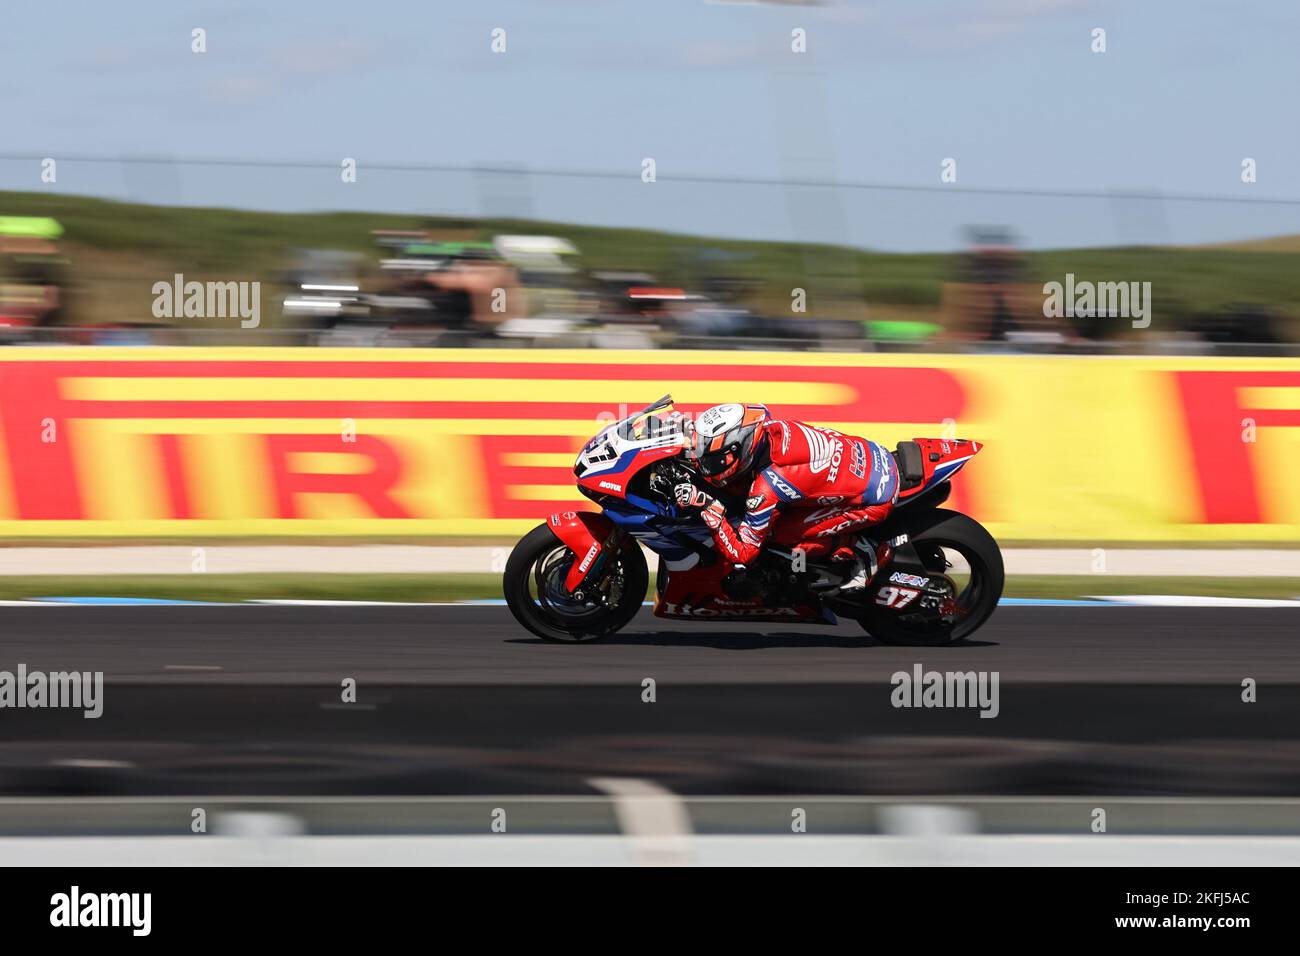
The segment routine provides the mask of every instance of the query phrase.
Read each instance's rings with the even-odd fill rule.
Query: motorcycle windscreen
[[[681,419],[674,415],[675,410],[672,395],[665,395],[657,401],[638,412],[621,421],[616,427],[616,433],[622,440],[638,442],[682,434]]]

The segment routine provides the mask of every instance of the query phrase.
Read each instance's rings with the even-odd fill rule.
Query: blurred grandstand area
[[[147,205],[60,194],[0,192],[0,345],[471,346],[475,347],[716,348],[779,350],[1293,355],[1300,346],[1300,239],[1283,237],[1219,246],[1136,245],[1047,250],[1024,248],[1010,226],[969,227],[953,252],[883,252],[815,242],[742,240],[520,219],[351,212],[289,213]],[[1045,305],[1047,286],[1068,276],[1100,283],[1149,282],[1152,322],[1145,328],[1116,315],[1051,316]],[[261,316],[250,324],[231,314],[158,314],[158,285],[257,283]]]

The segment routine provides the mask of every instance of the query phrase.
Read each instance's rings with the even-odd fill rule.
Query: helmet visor
[[[732,444],[718,451],[708,452],[698,457],[699,470],[707,477],[715,477],[723,475],[733,468],[738,461],[739,445]]]

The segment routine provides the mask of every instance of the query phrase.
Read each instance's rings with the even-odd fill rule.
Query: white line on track
[[[440,606],[434,602],[398,602],[374,601],[289,599],[254,599],[242,603],[258,605],[285,606],[423,606],[431,605]],[[445,602],[449,604],[458,602]]]
[[[1096,600],[1105,601],[1122,601],[1131,606],[1172,607],[1225,607],[1248,608],[1292,607],[1300,607],[1300,600],[1290,599],[1266,599],[1235,597],[1206,597],[1170,595],[1124,595],[1122,596],[1096,596]]]
[[[664,787],[644,779],[603,777],[589,779],[588,783],[612,797],[616,816],[624,833],[628,837],[634,858],[642,865],[688,865],[694,861],[692,830],[688,811],[680,798]]]
[[[342,607],[504,607],[507,603],[501,599],[396,602],[293,599],[253,599],[242,601],[183,601],[98,598],[88,599],[66,598],[53,598],[42,600],[0,600],[0,607],[168,607]],[[1002,598],[1001,607],[1127,607],[1141,606],[1164,607],[1300,608],[1300,599],[1262,599],[1256,598],[1166,595],[1090,595],[1075,599]],[[646,601],[643,606],[652,607],[654,602]]]

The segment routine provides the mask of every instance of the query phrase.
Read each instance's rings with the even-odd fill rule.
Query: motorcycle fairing
[[[679,454],[684,446],[684,436],[679,423],[673,416],[673,404],[670,396],[666,396],[636,414],[606,427],[584,446],[575,463],[574,469],[579,487],[596,494],[628,499],[628,484],[636,474],[656,462]],[[645,499],[638,498],[633,502],[640,508],[659,509]]]
[[[666,585],[656,598],[653,614],[660,618],[762,621],[780,621],[788,623],[836,623],[835,615],[817,603],[793,605],[767,605],[761,597],[738,599],[727,597],[721,580],[735,567],[725,561],[672,572],[667,577]]]
[[[918,484],[900,491],[897,500],[900,504],[931,490],[951,478],[982,449],[983,444],[977,441],[924,438],[913,438],[914,442],[920,447],[923,472],[922,481]]]

